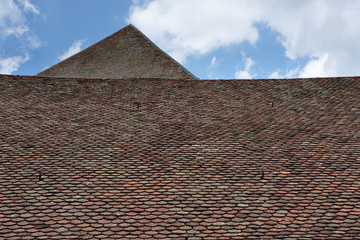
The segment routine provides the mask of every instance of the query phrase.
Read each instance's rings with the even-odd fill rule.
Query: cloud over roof
[[[332,0],[307,0],[299,1],[277,0],[185,0],[179,1],[159,0],[134,2],[128,21],[139,27],[161,47],[177,60],[184,63],[188,57],[203,55],[212,51],[232,45],[248,42],[255,47],[260,38],[259,31],[259,25],[264,25],[279,34],[278,40],[284,48],[284,55],[291,60],[307,59],[305,66],[297,69],[291,69],[286,73],[283,69],[282,76],[287,77],[304,77],[353,76],[359,75],[360,47],[357,40],[360,39],[360,1],[346,0],[342,1]]]

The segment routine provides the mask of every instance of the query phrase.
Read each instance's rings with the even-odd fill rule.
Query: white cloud
[[[29,29],[27,26],[23,25],[17,25],[19,26],[14,26],[10,28],[5,28],[3,31],[3,36],[7,36],[14,35],[18,37],[19,37],[30,30]]]
[[[210,66],[209,64],[208,69],[210,69],[214,68],[218,65],[218,61],[216,57],[214,56],[211,61]]]
[[[75,40],[68,50],[65,51],[62,55],[58,57],[60,61],[64,60],[73,55],[81,51],[82,45],[83,44],[85,40]]]
[[[43,42],[41,41],[37,35],[32,34],[28,36],[27,35],[26,40],[27,42],[29,47],[32,48],[40,48],[38,47],[42,46]]]
[[[26,17],[24,12],[27,11],[31,12],[35,14],[40,14],[39,10],[28,0],[19,0],[20,4],[19,4],[13,0],[0,0],[0,33],[3,38],[13,34],[18,37],[29,31],[29,27],[27,25]]]
[[[250,58],[245,58],[245,66],[243,70],[240,70],[235,73],[235,78],[240,79],[251,79],[255,77],[255,75],[251,73],[252,69],[255,64],[255,62]]]
[[[0,59],[0,72],[6,74],[10,74],[15,71],[24,63],[30,59],[28,52],[29,49],[37,48],[41,46],[41,42],[37,36],[33,33],[28,25],[27,16],[26,12],[32,14],[40,14],[39,10],[28,0],[20,0],[16,1],[12,0],[0,0],[0,50],[5,49],[7,45],[7,41],[11,41],[11,45],[15,44],[19,47],[8,50],[10,56],[2,56]]]
[[[331,73],[331,69],[329,65],[328,67],[329,54],[325,54],[321,57],[317,57],[309,61],[301,72],[299,76],[304,78],[309,77],[319,77],[329,75],[333,75],[335,74]]]
[[[0,59],[0,73],[3,74],[10,74],[17,70],[20,66],[20,65],[24,63],[30,59],[29,55],[26,54],[25,56],[15,56],[2,59]]]
[[[360,75],[358,64],[360,60],[360,46],[357,41],[360,37],[360,1],[350,0],[304,0],[300,1],[278,0],[181,0],[150,0],[146,1],[134,1],[128,20],[150,37],[162,48],[181,63],[185,63],[187,56],[204,54],[224,46],[241,43],[245,41],[255,45],[259,38],[257,23],[264,23],[280,35],[279,40],[286,49],[285,53],[288,58],[294,60],[305,57],[310,59],[303,69],[290,69],[286,75],[296,73],[295,77],[300,76],[307,76]]]
[[[258,32],[252,23],[259,20],[260,15],[256,8],[252,7],[251,1],[235,0],[218,1],[218,0],[156,0],[152,1],[146,1],[144,5],[139,4],[133,5],[128,21],[135,25],[153,40],[162,48],[178,61],[184,63],[188,55],[201,55],[217,48],[239,42],[247,41],[254,45],[258,38]]]
[[[25,11],[29,11],[34,13],[36,14],[40,14],[40,11],[28,0],[20,0],[18,1],[22,4]]]
[[[11,29],[18,28],[23,28],[24,21],[24,17],[21,10],[15,3],[13,0],[0,0],[0,31],[1,35],[3,38],[10,34],[14,32],[19,32]]]
[[[281,73],[283,72],[279,69],[276,70],[269,75],[268,78],[272,79],[289,78],[307,77],[312,77],[310,76],[301,75],[301,71],[300,67],[298,67],[296,68],[284,71],[286,73]]]
[[[281,73],[279,69],[276,70],[269,75],[268,78],[273,79],[285,78],[281,75]]]

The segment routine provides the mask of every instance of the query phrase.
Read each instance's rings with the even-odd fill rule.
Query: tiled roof
[[[196,78],[195,76],[159,48],[139,30],[131,24],[117,32],[73,56],[43,71],[36,75],[41,76],[76,77],[79,78],[163,78],[186,79],[192,79]]]
[[[0,239],[245,239],[360,239],[360,78],[287,79],[273,80],[216,80],[82,79],[48,78],[1,75],[0,80]]]

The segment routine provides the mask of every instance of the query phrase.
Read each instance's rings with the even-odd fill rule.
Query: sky
[[[33,75],[86,48],[128,25],[133,24],[164,51],[175,59],[196,76],[202,79],[258,79],[347,76],[360,76],[360,0],[172,0],[18,0],[0,0],[0,74]]]

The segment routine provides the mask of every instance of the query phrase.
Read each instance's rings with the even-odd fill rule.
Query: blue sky
[[[358,64],[360,60],[360,1],[356,0],[184,0],[53,0],[0,0],[0,73],[9,74],[33,75],[69,56],[101,40],[111,34],[132,23],[160,47],[198,77],[204,79],[265,78],[285,78],[360,75]]]

